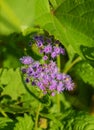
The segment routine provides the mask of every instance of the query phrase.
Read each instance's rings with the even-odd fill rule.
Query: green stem
[[[57,107],[59,113],[60,111],[60,96],[61,95],[57,94]],[[57,56],[57,65],[59,69],[60,72],[61,67],[60,56],[61,55]]]
[[[35,130],[39,129],[38,128],[38,123],[39,117],[41,106],[43,104],[39,103],[38,108],[36,113],[35,124]],[[40,97],[38,98],[42,98],[43,94],[44,93],[40,93]]]
[[[8,116],[1,107],[0,110],[1,114],[5,117],[9,117]]]
[[[39,117],[41,106],[41,104],[39,104],[36,114],[35,123],[35,130],[39,129],[38,128],[38,123]]]
[[[67,68],[65,68],[63,72],[66,73],[78,62],[81,60],[81,57],[76,58]]]

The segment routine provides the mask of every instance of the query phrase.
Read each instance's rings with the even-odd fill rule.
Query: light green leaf
[[[46,30],[51,34],[55,35],[56,38],[59,39],[66,48],[69,44],[72,46],[73,50],[74,53],[78,53],[82,58],[85,58],[91,61],[94,61],[94,34],[93,36],[94,28],[94,0],[66,0],[62,1],[62,5],[60,0],[58,3],[56,0],[53,2],[56,6],[59,5],[57,9],[52,11],[50,9],[48,0],[39,0],[41,1],[35,0],[34,1],[32,0],[27,2],[26,0],[16,1],[9,0],[9,1],[5,0],[1,1],[1,2],[1,24],[0,24],[2,28],[1,29],[1,34],[8,34],[18,30],[19,31],[26,35],[26,30],[29,30],[29,32],[30,32],[35,31],[32,28],[33,27],[40,27]],[[31,31],[29,29],[30,27],[31,29]]]
[[[62,34],[63,40],[64,38],[64,43],[68,43],[72,45],[73,49],[81,56],[86,58],[90,60],[94,60],[94,36],[93,32],[94,28],[94,1],[92,0],[66,0],[55,10],[54,14],[57,18],[57,21],[59,25],[60,25],[63,32]],[[59,26],[57,25],[55,24],[55,26]],[[66,38],[65,37],[66,35]],[[66,39],[66,42],[65,40]]]
[[[0,78],[0,81],[2,85],[6,85],[6,86],[3,91],[2,94],[5,95],[6,94],[10,96],[11,97],[13,98],[11,99],[17,99],[19,95],[20,96],[22,94],[26,93],[26,91],[23,84],[21,80],[20,71],[18,67],[15,71],[11,68],[12,69],[6,70],[8,69],[4,69],[2,74]]]
[[[85,58],[91,61],[94,61],[94,33],[93,35],[94,29],[94,1],[92,0],[64,0],[60,6],[55,10],[49,14],[47,14],[42,18],[44,19],[38,19],[36,22],[36,24],[38,24],[43,28],[47,30],[48,30],[49,33],[54,35],[57,39],[59,39],[66,48],[67,50],[68,45],[72,46],[73,50],[74,53],[78,53],[82,58]],[[70,56],[70,53],[69,54]]]
[[[94,116],[92,116],[87,113],[82,111],[80,112],[74,111],[72,111],[69,113],[68,114],[63,120],[65,122],[62,122],[64,126],[63,129],[64,130],[93,130],[94,128]]]
[[[18,122],[16,124],[14,128],[14,130],[32,130],[33,128],[34,123],[33,123],[32,119],[29,115],[25,114],[24,113],[24,117],[19,117],[17,118]]]
[[[15,32],[24,32],[25,30],[26,29],[31,26],[31,28],[34,24],[35,20],[39,18],[39,16],[42,20],[42,16],[49,12],[50,11],[49,8],[48,0],[28,0],[30,1],[24,0],[15,0],[17,1],[10,0],[6,1],[8,0],[1,0],[0,3],[0,27],[1,31],[0,29],[0,34],[5,34],[3,35],[9,34]]]
[[[0,117],[0,129],[4,128],[4,127],[8,125],[6,124],[13,121],[10,119],[10,118]]]

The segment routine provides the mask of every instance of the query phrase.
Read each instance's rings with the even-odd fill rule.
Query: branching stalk
[[[65,68],[63,72],[66,73],[78,62],[81,60],[81,57],[76,58],[67,68]]]

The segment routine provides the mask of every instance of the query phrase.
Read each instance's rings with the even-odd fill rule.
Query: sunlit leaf
[[[41,1],[35,0],[29,0],[31,1],[23,0],[18,1],[20,0],[13,1],[11,0],[6,1],[8,0],[1,0],[0,3],[0,19],[1,17],[0,26],[0,34],[5,34],[3,35],[9,34],[13,32],[25,32],[23,31],[31,26],[31,28],[34,24],[35,20],[39,18],[40,16],[41,20],[43,18],[41,17],[50,11],[49,9],[48,0],[39,0]]]
[[[25,114],[24,113],[24,117],[19,117],[17,118],[18,122],[16,124],[14,128],[14,130],[32,130],[34,124],[31,117],[29,115]]]
[[[9,118],[4,117],[0,117],[0,129],[4,128],[4,127],[8,125],[6,124],[13,121]]]

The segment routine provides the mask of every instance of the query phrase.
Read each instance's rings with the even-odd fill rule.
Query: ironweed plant
[[[0,0],[0,130],[94,130],[94,0]]]

